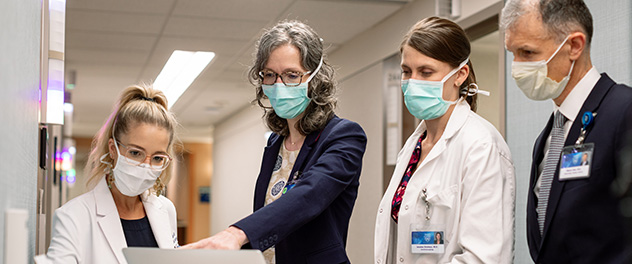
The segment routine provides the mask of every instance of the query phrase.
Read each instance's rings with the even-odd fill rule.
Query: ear
[[[586,36],[584,33],[580,32],[573,32],[575,33],[571,33],[568,40],[571,46],[570,53],[570,59],[574,61],[578,60],[580,56],[584,53],[584,49],[586,48]]]
[[[118,156],[118,152],[117,154],[115,143],[113,139],[111,137],[108,141],[108,146],[110,158],[114,159],[115,161]]]
[[[470,72],[469,66],[467,63],[466,65],[462,67],[458,72],[457,70],[455,82],[454,84],[456,87],[460,87],[466,80],[469,75],[469,70]]]

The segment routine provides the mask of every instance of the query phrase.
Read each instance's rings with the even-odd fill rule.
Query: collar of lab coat
[[[445,129],[443,133],[426,158],[421,162],[420,167],[437,157],[445,150],[446,146],[446,142],[450,140],[462,127],[467,119],[469,115],[470,107],[468,103],[464,99],[459,99],[456,104],[454,109],[448,121]],[[413,138],[417,139],[428,129],[425,122],[427,121],[423,120],[418,126],[413,134]],[[412,147],[415,148],[414,144]]]
[[[126,263],[121,249],[127,247],[121,222],[118,212],[111,193],[106,183],[105,176],[94,189],[96,205],[97,222],[111,249],[119,262],[120,263]],[[168,213],[156,196],[146,191],[140,196],[157,243],[160,248],[173,248],[173,243],[171,243],[171,229],[169,223]]]

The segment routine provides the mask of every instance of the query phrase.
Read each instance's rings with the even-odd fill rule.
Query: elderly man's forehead
[[[552,37],[550,33],[542,22],[541,15],[537,12],[527,12],[518,17],[513,25],[508,28],[505,33],[508,38],[512,34],[520,33],[524,34],[526,33],[532,36],[529,38],[542,39],[547,39]]]

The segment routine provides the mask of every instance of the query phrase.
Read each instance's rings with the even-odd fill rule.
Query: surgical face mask
[[[112,172],[117,189],[124,195],[132,197],[137,196],[144,192],[154,185],[157,179],[163,171],[160,170],[153,170],[149,164],[143,162],[139,165],[131,165],[135,162],[127,160],[128,158],[120,154],[120,153],[116,139],[113,137],[118,155],[116,165],[113,169]],[[101,162],[106,164],[103,160],[107,154],[101,157]]]
[[[417,118],[423,120],[430,120],[438,118],[444,115],[447,111],[450,105],[454,104],[458,101],[445,101],[442,95],[445,82],[468,62],[470,58],[468,58],[444,77],[441,81],[429,81],[412,79],[402,80],[401,84],[404,95],[405,104],[410,113]]]
[[[564,45],[568,39],[567,37],[548,60],[520,62],[512,61],[512,76],[515,80],[518,86],[527,97],[533,100],[544,100],[556,98],[560,95],[566,86],[570,78],[575,61],[572,62],[570,70],[567,76],[563,78],[560,82],[557,82],[548,77],[548,64],[555,56]]]
[[[270,85],[263,84],[262,87],[264,93],[268,98],[276,114],[280,117],[286,119],[292,119],[303,113],[307,106],[308,106],[311,99],[307,96],[308,90],[308,84],[311,80],[317,74],[323,63],[323,58],[321,57],[318,67],[312,72],[307,80],[297,86],[287,86],[281,82]]]

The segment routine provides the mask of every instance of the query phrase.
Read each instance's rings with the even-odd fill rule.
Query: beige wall
[[[499,85],[500,76],[499,72],[503,68],[499,66],[499,55],[503,46],[500,43],[500,34],[496,31],[477,40],[471,41],[472,53],[470,58],[472,62],[475,73],[477,77],[477,82],[479,89],[489,91],[491,96],[478,95],[478,108],[477,113],[483,117],[491,123],[504,135],[504,118],[505,104],[503,103],[505,99],[505,87]]]
[[[371,263],[373,259],[373,240],[375,225],[375,219],[377,207],[381,199],[383,186],[383,143],[382,114],[384,110],[382,99],[382,63],[377,64],[346,80],[339,85],[339,107],[337,112],[339,116],[357,122],[363,127],[368,139],[366,150],[363,160],[363,164],[358,195],[351,218],[347,244],[347,251],[352,263]]]

